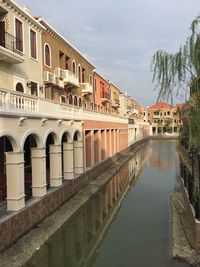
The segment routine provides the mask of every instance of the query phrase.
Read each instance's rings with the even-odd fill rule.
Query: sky
[[[96,66],[97,71],[118,86],[122,92],[125,92],[145,106],[153,105],[157,99],[158,91],[154,90],[155,86],[152,82],[152,73],[150,70],[150,66],[153,55],[159,48],[173,53],[177,51],[180,45],[184,43],[190,32],[189,28],[192,21],[196,16],[200,14],[200,0],[83,0],[24,0],[15,0],[21,6],[29,6],[32,15],[42,17],[71,43]],[[184,101],[184,92],[174,99],[174,103],[180,103]]]

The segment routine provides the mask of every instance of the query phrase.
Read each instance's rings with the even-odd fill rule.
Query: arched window
[[[51,65],[51,61],[50,48],[48,44],[45,44],[45,49],[44,47],[45,51],[45,64],[50,67]]]
[[[82,100],[80,96],[79,101],[79,107],[82,107]]]
[[[74,96],[74,106],[77,106],[78,105],[77,96]]]
[[[73,98],[71,94],[69,96],[69,104],[72,105],[73,103]]]
[[[92,86],[92,75],[89,75],[89,82]]]
[[[75,75],[76,73],[76,65],[74,60],[72,63],[72,71]]]
[[[78,75],[79,83],[81,83],[81,68],[79,64],[78,69]]]
[[[20,92],[24,92],[24,89],[22,84],[21,83],[17,83],[16,86],[16,91]]]

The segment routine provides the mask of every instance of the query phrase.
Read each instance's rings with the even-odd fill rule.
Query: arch
[[[0,139],[0,175],[0,204],[1,202],[1,201],[5,201],[7,197],[7,175],[6,158],[6,152],[14,151],[13,150],[13,148],[9,138],[6,136],[1,136]]]
[[[74,106],[78,106],[78,102],[76,94],[74,97]]]
[[[36,141],[37,147],[42,147],[42,141],[40,136],[39,133],[34,130],[30,130],[26,132],[23,137],[21,142],[21,146],[20,146],[23,151],[23,148],[26,140],[29,135],[33,135]]]
[[[26,201],[33,197],[33,193],[32,188],[33,184],[33,180],[34,174],[37,170],[37,168],[33,168],[32,155],[32,149],[35,147],[37,147],[37,140],[38,138],[36,134],[33,133],[26,136],[25,140],[24,138],[23,148],[22,146],[24,153],[24,181],[25,195],[25,199]]]
[[[54,129],[49,129],[46,133],[44,137],[43,142],[44,148],[46,145],[46,143],[49,136],[51,134],[53,138],[54,144],[60,144],[60,141],[58,136],[55,132]]]
[[[72,136],[68,129],[65,128],[65,130],[64,128],[60,135],[60,143],[62,143],[63,139],[64,137],[66,141],[64,142],[72,142],[73,138],[72,140]]]
[[[73,141],[82,141],[82,133],[79,131],[81,130],[75,129],[72,135],[73,139]]]
[[[79,97],[79,105],[78,103],[79,107],[82,107],[82,99],[83,98]]]
[[[73,105],[73,98],[72,94],[69,94],[68,101],[70,105]]]
[[[12,135],[13,134],[7,131],[0,131],[0,138],[3,137],[7,137],[9,140],[12,146],[13,151],[15,152],[19,151],[20,146],[18,141],[17,138],[16,138]]]
[[[18,82],[16,85],[16,90],[17,92],[21,92],[24,93],[24,88],[22,84],[23,83]]]
[[[48,65],[46,66],[51,67],[51,49],[48,43],[45,43],[44,46],[44,59],[45,65]]]

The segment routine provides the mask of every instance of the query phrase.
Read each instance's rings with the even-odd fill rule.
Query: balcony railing
[[[127,119],[121,117],[116,114],[115,116],[111,114],[105,114],[92,110],[83,109],[82,107],[79,107],[62,103],[58,103],[51,100],[30,95],[25,94],[18,92],[4,89],[0,89],[0,112],[8,114],[17,114],[20,116],[32,115],[34,114],[43,118],[47,117],[48,118],[49,116],[58,118],[63,119],[74,119],[83,120],[92,119],[96,120],[98,118],[99,121],[111,120],[114,122],[123,122]]]
[[[68,70],[64,70],[64,72],[63,79],[64,83],[73,85],[74,86],[79,87],[79,83],[78,76],[76,75],[72,72]]]
[[[20,55],[23,55],[23,53],[19,50],[16,48],[21,48],[22,46],[22,41],[18,39],[10,34],[6,32],[0,32],[0,46],[1,46],[7,49]]]
[[[82,93],[83,95],[88,94],[92,94],[93,93],[93,89],[91,84],[87,83],[81,83],[82,87]]]
[[[37,112],[38,110],[38,99],[35,97],[30,95],[26,95],[18,92],[3,90],[0,89],[0,110],[4,111],[5,110],[11,111],[11,110],[15,111],[15,110],[31,112]]]
[[[104,98],[106,100],[110,100],[110,94],[107,92],[103,92],[105,91],[101,92],[100,97],[103,101]]]

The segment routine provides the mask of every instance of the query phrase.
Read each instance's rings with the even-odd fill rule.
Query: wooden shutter
[[[22,52],[23,52],[23,37],[22,26],[22,22],[17,19],[15,20],[16,30],[16,49]]]

